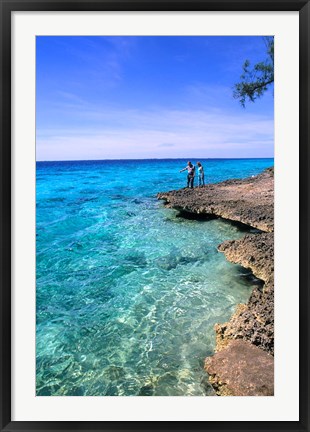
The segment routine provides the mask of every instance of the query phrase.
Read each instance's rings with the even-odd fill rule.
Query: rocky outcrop
[[[262,279],[265,283],[263,287],[255,287],[247,304],[238,306],[236,312],[227,323],[215,325],[216,337],[216,352],[222,349],[229,344],[230,339],[242,339],[250,341],[251,343],[272,354],[274,353],[274,248],[273,233],[260,233],[262,234],[247,235],[239,240],[235,240],[227,241],[221,244],[218,249],[223,252],[228,260],[241,265],[246,268],[250,269],[257,278]]]
[[[206,359],[205,364],[205,368],[209,374],[209,379],[213,387],[218,395],[233,396],[272,396],[274,393],[273,387],[274,377],[274,366],[273,357],[249,343],[241,340],[237,340],[230,343],[227,348]]]
[[[242,180],[231,180],[216,184],[208,185],[204,188],[184,189],[157,194],[158,199],[163,199],[166,205],[192,217],[220,217],[245,224],[261,231],[254,234],[248,234],[238,240],[229,240],[219,245],[218,250],[224,253],[228,260],[251,270],[255,276],[264,282],[263,287],[255,287],[247,304],[238,305],[235,312],[229,322],[215,325],[216,337],[215,355],[206,359],[206,369],[210,375],[209,379],[218,394],[223,395],[273,395],[273,364],[274,342],[274,240],[273,236],[274,224],[274,171],[271,167],[258,176]],[[259,359],[255,368],[251,363],[256,357]],[[253,379],[257,375],[257,382]],[[265,375],[267,380],[262,379]]]
[[[266,232],[272,232],[274,220],[273,189],[274,180],[273,175],[273,168],[264,171],[261,175],[242,180],[229,180],[221,183],[208,185],[202,188],[187,189],[187,188],[158,194],[156,198],[164,200],[167,206],[178,210],[185,213],[190,213],[198,215],[212,215],[239,222]]]
[[[257,234],[248,234],[239,240],[229,240],[222,243],[218,248],[219,251],[223,252],[228,260],[234,263],[238,263],[244,267],[249,268],[257,278],[261,279],[268,285],[273,283],[274,271],[274,238],[273,233],[261,233]]]

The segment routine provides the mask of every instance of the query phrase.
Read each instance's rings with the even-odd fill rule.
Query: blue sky
[[[106,37],[81,37],[39,36],[36,40],[36,140],[37,160],[135,159],[140,158],[219,158],[274,157],[274,104],[273,88],[253,104],[247,103],[245,110],[232,95],[233,84],[239,80],[245,58],[254,63],[266,59],[266,50],[262,37],[169,36],[135,37],[126,36]]]

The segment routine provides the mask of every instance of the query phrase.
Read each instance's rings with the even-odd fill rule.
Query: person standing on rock
[[[202,164],[199,162],[197,162],[198,170],[198,175],[199,187],[201,187],[205,186],[204,179],[204,170]]]
[[[189,160],[188,163],[186,167],[184,169],[180,170],[180,173],[186,170],[188,171],[187,178],[187,187],[189,187],[193,188],[194,183],[195,171],[195,167]]]

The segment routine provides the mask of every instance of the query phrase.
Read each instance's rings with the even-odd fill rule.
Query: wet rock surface
[[[273,357],[248,342],[240,340],[231,342],[227,348],[206,359],[205,363],[205,367],[209,375],[209,379],[218,395],[227,396],[272,396],[274,393],[274,366]]]
[[[212,217],[220,217],[241,223],[263,231],[252,234],[247,234],[239,240],[229,240],[219,245],[218,250],[223,253],[229,261],[239,264],[252,271],[255,276],[263,281],[265,285],[255,287],[247,304],[239,304],[229,322],[215,325],[216,337],[216,353],[213,357],[209,357],[206,362],[206,369],[210,375],[210,381],[217,393],[223,395],[273,395],[274,318],[274,172],[272,167],[257,176],[242,180],[231,180],[216,184],[208,185],[203,188],[185,189],[157,194],[158,199],[164,200],[167,206],[178,210],[183,214],[188,214],[191,218]],[[255,360],[254,353],[259,360],[255,368],[251,364],[250,359]],[[268,379],[269,383],[268,387],[263,379],[265,375]],[[254,372],[259,378],[255,384],[254,378]],[[228,365],[225,370],[223,365]]]

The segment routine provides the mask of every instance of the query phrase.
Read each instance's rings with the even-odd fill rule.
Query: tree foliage
[[[263,95],[274,81],[274,37],[264,37],[264,41],[266,46],[267,56],[266,60],[256,64],[251,68],[250,60],[246,60],[243,66],[243,72],[240,78],[240,82],[235,84],[233,94],[234,98],[239,100],[242,106],[245,107],[246,101],[254,102],[255,100]]]

